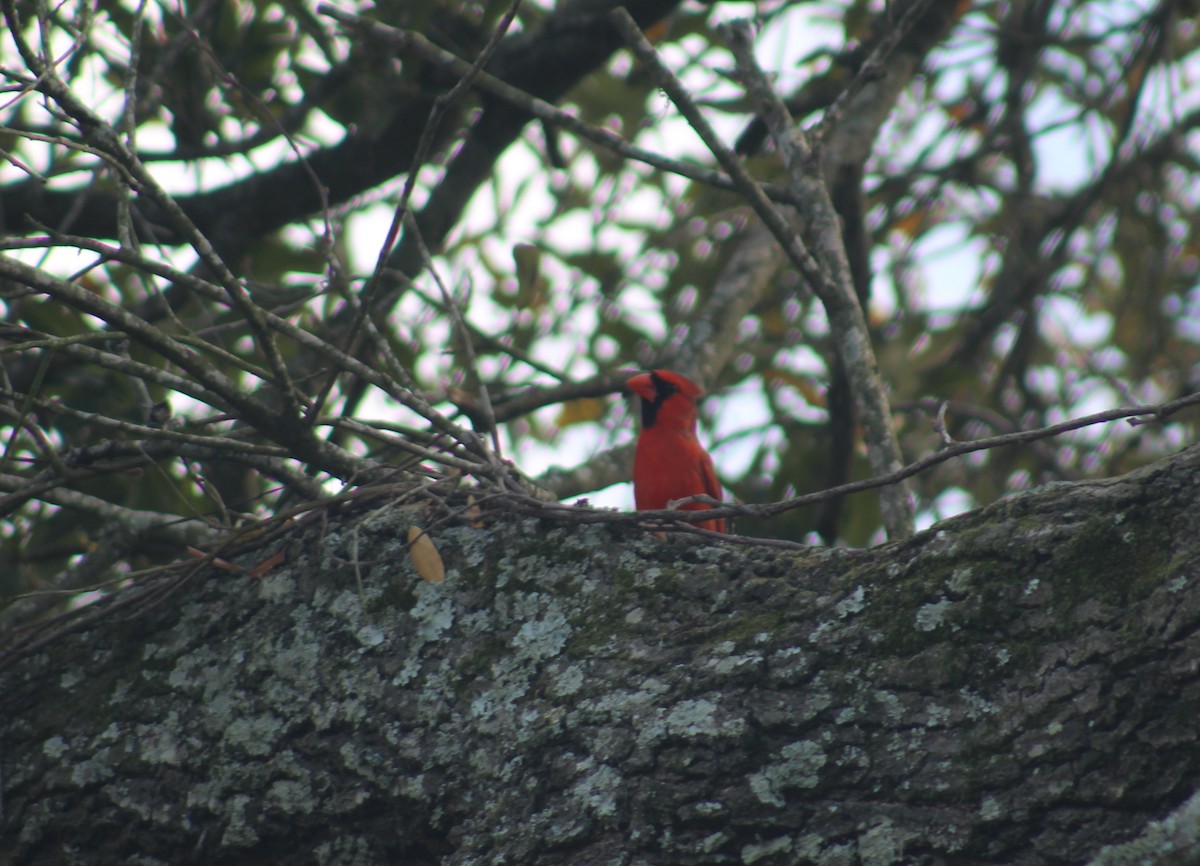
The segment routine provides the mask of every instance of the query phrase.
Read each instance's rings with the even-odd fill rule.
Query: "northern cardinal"
[[[697,385],[679,373],[663,370],[656,370],[630,378],[626,385],[641,398],[642,424],[636,447],[633,474],[635,501],[638,510],[665,509],[670,501],[701,494],[720,500],[722,495],[711,458],[701,445],[696,435],[697,419],[696,399],[703,394]],[[703,528],[720,532],[727,531],[725,519],[717,518],[695,524]],[[705,510],[713,507],[702,502],[680,506],[684,510]]]

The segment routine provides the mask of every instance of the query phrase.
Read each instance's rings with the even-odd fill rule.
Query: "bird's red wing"
[[[703,458],[700,466],[702,481],[705,493],[717,501],[722,500],[722,488],[716,476],[713,460],[710,455],[702,451]],[[697,524],[705,528],[720,532],[727,532],[726,519],[718,518],[713,520]]]

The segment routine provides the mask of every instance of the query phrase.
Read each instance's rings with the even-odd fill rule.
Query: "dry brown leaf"
[[[607,406],[606,401],[596,398],[581,398],[564,402],[555,421],[556,427],[563,428],[576,424],[595,421],[602,417]]]
[[[445,570],[443,562],[430,536],[420,527],[414,525],[409,527],[408,532],[409,552],[414,566],[421,578],[427,582],[436,583],[443,582],[445,575]]]
[[[469,493],[467,497],[468,505],[466,511],[466,515],[469,525],[473,528],[483,528],[482,512],[473,495]]]
[[[210,564],[217,568],[238,573],[246,574],[248,570],[239,565],[227,561],[218,557],[212,557]],[[206,559],[210,557],[208,553],[188,545],[187,550],[188,554],[197,559]]]
[[[670,29],[670,22],[669,18],[665,18],[657,22],[646,27],[644,31],[645,38],[653,44],[661,42],[668,36]]]
[[[259,578],[262,577],[272,570],[286,561],[286,551],[283,547],[254,567],[249,573],[251,577]]]

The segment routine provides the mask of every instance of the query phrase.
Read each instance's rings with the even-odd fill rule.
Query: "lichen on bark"
[[[138,616],[114,615],[59,640],[0,675],[0,743],[4,751],[3,863],[199,862],[384,863],[1080,863],[1136,838],[1187,801],[1200,781],[1193,722],[1200,710],[1200,451],[1194,449],[1122,479],[1038,490],[947,522],[901,543],[869,551],[790,551],[645,536],[622,528],[490,515],[487,527],[440,526],[430,531],[447,567],[444,583],[422,582],[404,554],[410,508],[343,515],[318,534],[293,538],[291,560],[260,579],[215,570],[196,577]]]

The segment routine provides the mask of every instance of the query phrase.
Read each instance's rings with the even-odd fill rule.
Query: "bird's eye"
[[[664,401],[678,390],[677,386],[661,377],[656,373],[652,373],[651,376],[655,389],[656,396],[659,401]]]

